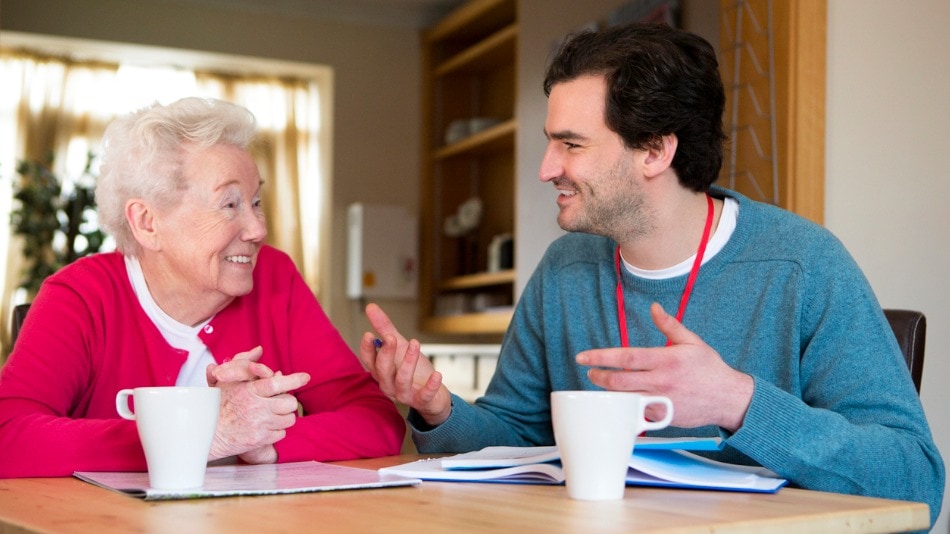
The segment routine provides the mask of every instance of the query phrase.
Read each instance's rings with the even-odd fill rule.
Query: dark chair
[[[15,305],[12,316],[11,345],[15,344],[17,337],[30,306],[30,303]]]
[[[895,309],[883,309],[885,314],[895,335],[911,374],[915,386],[919,395],[921,385],[926,333],[926,319],[924,314],[918,311]]]

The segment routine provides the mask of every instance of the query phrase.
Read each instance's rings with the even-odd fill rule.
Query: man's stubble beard
[[[558,224],[564,231],[594,234],[611,238],[620,243],[649,233],[653,226],[649,205],[641,188],[631,175],[626,164],[622,163],[612,169],[608,177],[600,181],[601,184],[629,184],[622,188],[618,186],[608,190],[601,188],[599,194],[587,183],[579,184],[564,179],[561,183],[568,182],[581,193],[583,203],[570,207],[575,211],[573,220],[565,218],[563,210],[559,213]]]

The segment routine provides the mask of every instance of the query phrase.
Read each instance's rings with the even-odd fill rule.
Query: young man
[[[414,440],[420,451],[468,451],[491,445],[553,445],[549,399],[550,391],[600,388],[671,397],[675,407],[672,426],[656,435],[722,436],[727,447],[716,459],[764,466],[803,488],[927,502],[933,522],[940,510],[945,472],[905,363],[872,289],[841,243],[825,229],[785,211],[712,186],[720,171],[723,149],[722,117],[725,100],[714,49],[699,37],[663,26],[630,25],[572,37],[562,48],[547,71],[544,87],[549,98],[545,133],[549,141],[539,176],[558,190],[558,224],[570,233],[551,244],[525,289],[503,343],[498,368],[484,396],[471,406],[449,393],[415,341],[405,341],[379,307],[369,305],[367,315],[384,342],[377,354],[371,333],[363,337],[360,357],[388,394],[409,405]]]

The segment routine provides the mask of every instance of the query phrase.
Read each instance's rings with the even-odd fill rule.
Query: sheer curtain
[[[17,289],[25,262],[19,237],[11,234],[12,185],[17,178],[17,162],[26,159],[44,159],[49,152],[55,154],[53,172],[63,180],[65,189],[82,174],[88,150],[98,155],[101,136],[111,119],[157,101],[165,104],[185,96],[219,97],[245,106],[257,117],[261,132],[253,153],[265,182],[263,198],[268,219],[268,242],[291,255],[313,292],[319,293],[320,276],[318,258],[328,175],[329,134],[323,109],[328,105],[329,88],[319,79],[239,75],[165,67],[146,67],[74,60],[22,51],[0,51],[0,174],[0,246],[8,250],[5,262],[0,262],[0,346],[0,361],[9,353],[12,306],[29,298]]]

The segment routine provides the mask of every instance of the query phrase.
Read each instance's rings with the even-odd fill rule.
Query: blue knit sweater
[[[765,466],[800,488],[926,502],[930,507],[932,523],[941,509],[945,470],[902,355],[870,285],[841,243],[825,229],[788,212],[723,189],[713,189],[713,196],[733,196],[740,204],[736,230],[724,248],[701,268],[683,323],[717,351],[729,365],[755,378],[754,394],[741,429],[731,434],[717,427],[669,428],[652,434],[663,436],[722,436],[728,446],[715,459]],[[562,236],[551,245],[526,286],[502,345],[498,368],[484,396],[471,405],[454,396],[452,416],[440,426],[426,430],[417,413],[410,414],[414,441],[421,452],[463,452],[493,445],[553,445],[549,395],[554,390],[596,389],[573,357],[582,350],[620,346],[616,302],[615,242],[605,237],[575,233]],[[666,342],[650,319],[649,305],[656,300],[667,310],[676,310],[687,276],[663,280],[642,279],[625,272],[623,279],[630,346],[662,346]]]

